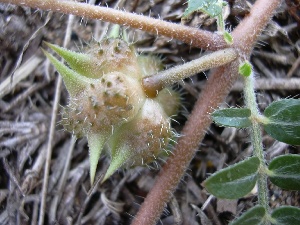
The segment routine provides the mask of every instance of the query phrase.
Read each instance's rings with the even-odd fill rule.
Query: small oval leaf
[[[268,120],[268,122],[264,124],[264,128],[268,134],[277,140],[284,142],[288,144],[296,145],[300,145],[300,99],[282,99],[284,100],[277,101],[270,104],[266,109],[264,113]]]
[[[204,186],[210,193],[219,198],[232,199],[236,199],[244,196],[250,192],[253,188],[255,184],[257,179],[257,175],[260,162],[257,157],[252,157],[248,159],[228,167],[217,172],[204,181]]]
[[[214,17],[222,13],[222,8],[219,2],[219,0],[189,0],[188,3],[188,7],[185,11],[183,15],[183,17],[187,17],[190,14],[198,10],[208,14],[209,16]]]
[[[229,225],[262,225],[265,219],[264,218],[266,215],[266,211],[264,207],[262,206],[257,205],[246,212],[240,217],[230,223]]]
[[[232,127],[241,128],[245,128],[251,126],[251,119],[250,121],[251,111],[247,108],[227,108],[229,109],[225,109],[217,110],[211,114],[213,119],[215,123],[221,126]]]
[[[290,154],[292,155],[284,155],[274,158],[271,162],[268,167],[271,172],[270,174],[270,178],[271,182],[280,187],[284,189],[293,190],[300,190],[300,155],[294,155]]]
[[[271,217],[276,221],[271,223],[273,224],[280,225],[299,225],[300,223],[300,209],[295,207],[288,206],[284,206],[276,209],[272,212]]]
[[[251,64],[247,61],[244,62],[244,63],[239,66],[239,74],[240,74],[246,77],[250,76],[252,72],[252,68]]]

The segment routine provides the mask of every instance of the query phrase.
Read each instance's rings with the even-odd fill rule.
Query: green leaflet
[[[213,121],[217,124],[221,126],[229,127],[244,128],[251,126],[251,119],[250,121],[251,112],[249,109],[245,108],[227,108],[229,109],[225,109],[217,110],[211,114]]]
[[[271,161],[271,162],[268,167],[270,171],[270,178],[271,182],[280,187],[284,189],[293,190],[300,190],[300,155],[295,155],[289,154],[291,155],[284,155],[277,157]]]
[[[219,198],[232,199],[236,199],[244,196],[250,192],[253,188],[256,182],[260,162],[258,157],[252,157],[248,159],[228,167],[217,172],[204,181],[204,186],[210,193]]]
[[[246,212],[240,217],[230,223],[229,225],[261,225],[264,223],[266,214],[264,207],[257,205]]]
[[[271,223],[273,224],[280,225],[299,225],[300,223],[300,209],[295,207],[288,206],[284,206],[276,209],[272,212],[271,216],[275,221]]]
[[[214,17],[222,13],[222,6],[218,0],[189,0],[188,3],[188,7],[185,11],[183,15],[183,17],[187,17],[190,14],[194,12],[199,10],[208,14],[209,16]]]
[[[300,99],[282,99],[284,100],[277,101],[270,104],[266,109],[264,113],[265,117],[267,118],[267,122],[264,123],[264,128],[269,135],[278,140],[285,143],[295,145],[300,145]]]

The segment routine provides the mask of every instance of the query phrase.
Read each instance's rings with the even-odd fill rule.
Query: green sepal
[[[50,54],[44,50],[42,49],[43,52],[50,61],[61,75],[64,81],[66,87],[68,91],[71,96],[75,96],[83,91],[90,84],[95,82],[95,80],[82,76],[69,68]]]
[[[88,136],[87,137],[89,148],[90,166],[90,179],[92,185],[94,182],[96,171],[99,159],[104,146],[108,138],[108,135],[104,134],[96,133],[90,133],[86,135]]]
[[[47,42],[43,42],[65,60],[72,70],[83,76],[90,78],[100,78],[102,75],[100,71],[99,70],[100,65],[97,65],[96,59],[93,59],[90,55],[82,53],[75,52],[53,44]]]
[[[299,225],[300,223],[300,209],[295,207],[287,206],[283,206],[274,210],[271,215],[272,219],[272,224],[279,225]]]
[[[233,199],[237,199],[244,196],[250,192],[254,187],[257,180],[257,176],[259,168],[260,162],[258,157],[251,157],[251,158],[230,166],[215,173],[204,181],[203,185],[207,190],[210,193],[218,198]]]
[[[279,156],[273,159],[270,163],[268,168],[269,170],[270,181],[277,186],[284,189],[291,190],[300,190],[300,155],[297,155],[292,154],[288,155],[285,155]]]
[[[250,109],[246,108],[229,108],[227,109],[222,109],[214,111],[211,115],[214,122],[220,126],[231,127],[241,128],[245,128],[251,126],[251,118],[250,120],[251,113]]]
[[[276,101],[270,104],[265,110],[264,114],[267,119],[265,120],[264,127],[265,131],[272,137],[279,141],[294,145],[300,145],[300,99],[281,99],[283,100]]]
[[[189,0],[188,3],[188,7],[185,11],[183,15],[183,19],[184,18],[188,16],[192,13],[199,10],[207,14],[212,17],[214,17],[222,13],[222,8],[223,4],[221,5],[219,4],[219,0]]]
[[[239,74],[243,75],[241,76],[249,77],[251,75],[252,71],[252,65],[247,61],[246,61],[240,65],[239,66]]]
[[[266,211],[264,207],[259,205],[257,205],[246,212],[242,214],[242,216],[228,224],[230,225],[263,225],[266,219]]]

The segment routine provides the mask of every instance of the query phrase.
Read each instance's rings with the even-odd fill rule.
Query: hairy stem
[[[202,71],[208,70],[208,69],[224,65],[231,62],[237,58],[237,53],[235,49],[231,48],[228,49],[220,50],[206,55],[199,58],[183,64],[161,72],[155,75],[149,76],[144,78],[142,82],[144,90],[148,97],[155,97],[159,91],[168,86],[170,86],[183,79],[191,76]]]
[[[79,3],[73,1],[53,0],[0,0],[0,2],[9,3],[22,6],[27,6],[44,10],[51,10],[51,11],[80,16],[91,19],[97,19],[138,29],[157,35],[162,35],[182,41],[190,45],[209,50],[215,50],[222,49],[228,46],[223,37],[215,33],[210,32],[197,29],[152,18],[109,8],[90,5],[91,4]]]
[[[245,85],[244,90],[244,94],[246,105],[251,111],[252,124],[251,131],[251,140],[253,147],[254,155],[258,157],[260,161],[260,169],[258,175],[258,179],[257,183],[258,187],[258,203],[264,207],[267,213],[269,210],[268,193],[267,180],[267,176],[265,172],[265,166],[266,168],[265,162],[262,142],[262,138],[261,129],[259,124],[256,118],[259,118],[261,116],[258,110],[258,106],[256,100],[254,89],[254,80],[253,73],[248,77],[244,77],[244,83]],[[265,225],[267,225],[270,223],[266,220]]]
[[[211,122],[209,114],[215,108],[224,100],[234,82],[237,78],[238,63],[237,60],[229,65],[218,68],[210,75],[206,85],[191,114],[188,121],[185,126],[182,133],[182,137],[178,140],[178,144],[175,146],[174,155],[170,157],[162,169],[153,187],[147,196],[138,213],[133,221],[132,225],[148,225],[155,224],[159,218],[166,204],[171,197],[173,192],[180,181],[193,156],[205,134],[205,130],[207,129]],[[250,13],[239,25],[233,32],[234,41],[233,46],[239,50],[241,57],[248,58],[255,42],[262,29],[264,28],[275,10],[281,2],[280,0],[257,0]]]
[[[183,130],[182,136],[175,147],[174,153],[163,167],[155,184],[145,200],[132,224],[141,224],[146,225],[155,224],[159,218],[165,205],[170,199],[174,190],[185,172],[195,152],[198,148],[199,143],[205,135],[205,131],[211,122],[209,114],[215,108],[223,101],[237,77],[238,62],[235,61],[226,66],[223,66],[215,70],[210,76],[205,87],[200,96],[188,121]],[[9,3],[52,11],[81,16],[92,19],[101,19],[110,22],[129,26],[159,35],[164,35],[168,37],[177,39],[196,47],[200,47],[204,49],[213,50],[221,49],[227,46],[222,36],[208,32],[171,23],[106,8],[93,6],[69,1],[49,0],[0,0],[0,2]],[[269,20],[273,12],[282,0],[257,0],[253,6],[251,12],[246,16],[233,33],[234,42],[232,47],[236,48],[241,58],[247,59],[258,36]]]

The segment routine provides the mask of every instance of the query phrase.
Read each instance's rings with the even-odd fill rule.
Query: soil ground
[[[0,149],[0,224],[37,224],[40,210],[45,165],[49,148],[49,132],[56,90],[57,73],[41,52],[42,40],[62,46],[68,19],[68,15],[44,12],[24,7],[0,4]],[[139,168],[118,172],[102,185],[98,185],[90,193],[88,151],[86,139],[78,139],[73,146],[74,139],[57,124],[51,143],[52,151],[50,162],[51,168],[49,178],[44,224],[129,224],[143,200],[152,186],[159,169]],[[159,224],[208,224],[224,225],[258,202],[255,189],[247,196],[238,200],[221,200],[210,197],[201,184],[205,178],[215,171],[239,161],[251,155],[252,150],[248,131],[243,129],[223,128],[211,125],[204,140],[190,165],[186,175],[178,187],[171,202],[167,206]],[[296,8],[286,4],[292,1],[285,1],[277,11],[275,16],[263,33],[256,45],[251,58],[257,77],[257,96],[261,111],[274,100],[290,97],[299,98],[300,60],[300,20],[294,12]],[[162,58],[166,68],[186,62],[199,57],[204,51],[165,37],[152,35],[138,30],[127,29],[130,39],[135,42],[138,52],[157,55]],[[136,0],[134,1],[121,1],[119,8],[132,12],[212,31],[216,30],[215,22],[200,13],[195,13],[183,22],[180,18],[186,6],[180,0],[158,0],[150,1]],[[181,111],[173,125],[179,134],[210,72],[208,71],[192,77],[174,87],[182,93],[183,101]],[[75,17],[69,48],[77,51],[88,45],[93,39],[97,40],[107,32],[107,23]],[[285,191],[270,185],[270,206],[274,208],[280,205],[300,206],[300,196],[298,191]],[[267,161],[278,155],[287,153],[300,154],[300,148],[275,141],[264,133],[263,138]],[[238,0],[230,2],[228,8],[227,29],[233,29],[248,12],[251,1]],[[242,86],[239,81],[234,87],[223,106],[243,106]],[[109,157],[100,157],[97,175],[104,173],[109,164]],[[64,106],[68,100],[68,94],[62,86],[59,104]],[[115,7],[116,1],[101,1],[102,6]],[[61,120],[59,113],[57,121]]]

